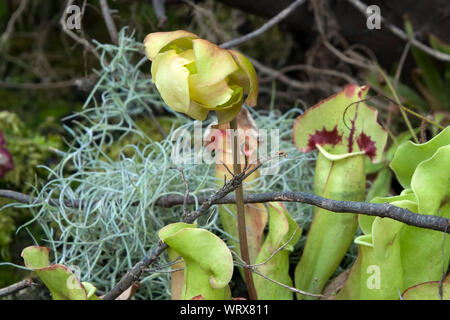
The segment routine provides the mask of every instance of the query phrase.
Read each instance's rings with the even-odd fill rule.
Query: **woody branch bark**
[[[345,212],[390,218],[417,227],[450,233],[450,219],[436,216],[418,214],[406,209],[397,207],[388,203],[380,204],[363,202],[345,201],[341,201],[333,200],[305,192],[267,192],[255,194],[245,194],[243,198],[244,203],[258,203],[278,201],[283,202],[296,202],[310,204],[331,211],[338,213],[345,213]],[[215,194],[214,197],[202,196],[197,196],[197,203],[201,205],[196,211],[192,211],[188,215],[189,220],[194,220],[204,213],[211,206],[217,204],[232,204],[236,203],[236,196],[229,193],[236,189],[227,190],[224,193],[222,188],[220,193]],[[8,190],[0,190],[0,197],[14,200],[23,203],[39,203],[38,199],[19,192]],[[181,205],[185,202],[185,197],[173,194],[160,197],[155,203],[158,206],[169,208],[174,206]],[[68,207],[79,207],[79,200],[65,200],[64,205]],[[196,203],[194,196],[190,196],[186,198],[186,205],[192,205]],[[60,205],[58,200],[52,200],[48,203],[56,207]],[[232,182],[236,183],[237,179]]]

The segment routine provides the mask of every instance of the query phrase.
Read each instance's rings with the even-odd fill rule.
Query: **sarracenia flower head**
[[[169,107],[176,111],[184,113],[197,120],[204,120],[210,110],[216,111],[219,123],[224,123],[233,119],[240,111],[246,93],[245,103],[249,106],[255,106],[257,102],[258,83],[256,73],[249,59],[237,51],[224,49],[187,31],[179,30],[171,32],[159,32],[148,34],[145,39],[144,44],[147,56],[152,62],[151,72],[153,81],[160,93],[162,98]]]

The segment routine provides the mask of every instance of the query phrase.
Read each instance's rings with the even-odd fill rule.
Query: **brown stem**
[[[111,39],[114,44],[118,44],[118,32],[115,24],[113,18],[112,18],[110,9],[106,0],[100,0],[100,4],[105,23]]]
[[[246,229],[245,215],[245,211],[243,195],[243,189],[242,184],[235,190],[236,199],[237,215],[237,221],[239,238],[241,257],[244,262],[249,265],[251,264],[249,256]],[[241,169],[239,161],[238,144],[237,125],[237,121],[235,117],[230,123],[230,129],[235,131],[233,135],[233,140],[232,144],[233,148],[233,163],[234,175],[238,175],[241,173]],[[257,300],[257,295],[255,287],[253,280],[252,272],[248,268],[244,268],[244,275],[249,295],[250,300]]]
[[[33,279],[26,279],[11,285],[7,287],[3,288],[0,289],[0,297],[4,297],[8,295],[12,294],[35,285],[35,283],[31,280]]]

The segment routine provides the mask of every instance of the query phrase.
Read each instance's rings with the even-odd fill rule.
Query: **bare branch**
[[[403,40],[410,41],[412,45],[420,49],[436,59],[447,62],[450,62],[450,55],[443,52],[437,51],[422,43],[408,36],[404,31],[392,24],[387,21],[382,17],[380,17],[382,22],[388,27],[390,31]],[[348,0],[352,5],[362,13],[366,15],[367,10],[367,6],[359,0]]]
[[[154,12],[158,20],[158,28],[160,28],[165,25],[167,24],[167,18],[165,8],[165,0],[152,0],[152,4],[153,6]]]
[[[400,78],[403,68],[404,64],[410,48],[412,42],[408,41],[404,48],[394,77],[394,81],[393,85],[395,90],[397,90]]]
[[[359,57],[355,58],[354,57],[350,57],[332,45],[328,40],[325,34],[325,30],[322,19],[320,17],[319,12],[318,1],[310,1],[311,5],[313,9],[314,13],[315,22],[323,43],[328,50],[341,60],[345,62],[365,69],[374,70],[375,68],[372,63],[368,63]]]
[[[58,89],[70,87],[79,87],[84,88],[92,86],[97,77],[94,73],[85,77],[55,82],[27,83],[13,83],[0,81],[0,87],[14,89],[41,90],[54,89]]]
[[[107,0],[100,0],[100,4],[104,20],[111,39],[114,44],[118,44],[118,33],[113,18],[112,18],[110,9],[108,5]]]
[[[287,7],[271,19],[258,29],[241,37],[231,40],[220,45],[220,47],[228,49],[235,46],[245,42],[258,36],[262,34],[277,24],[284,19],[298,7],[303,4],[307,0],[297,0],[292,3]]]
[[[281,76],[281,75],[291,71],[302,70],[314,73],[341,78],[345,80],[345,81],[349,83],[353,83],[357,84],[358,82],[357,80],[345,73],[330,69],[326,69],[316,68],[312,66],[308,65],[297,65],[293,65],[285,67],[278,71],[273,69],[274,73],[259,83],[270,81]]]
[[[277,201],[284,202],[296,202],[310,204],[337,213],[352,213],[389,218],[414,226],[449,233],[450,219],[438,216],[419,214],[412,212],[407,209],[397,207],[388,203],[380,204],[363,202],[343,201],[333,200],[321,197],[310,193],[302,192],[267,192],[255,194],[244,194],[244,203],[260,203]],[[235,185],[239,181],[244,177],[248,177],[253,171],[253,169],[244,175],[240,175],[235,177],[226,183],[223,187],[210,197],[204,196],[198,196],[197,200],[200,205],[198,209],[189,213],[186,218],[188,223],[192,223],[196,219],[207,211],[212,205],[219,204],[231,204],[236,203],[235,196],[229,193],[234,191]],[[30,203],[39,204],[38,198],[32,198],[28,195],[19,192],[8,190],[0,190],[0,197],[15,200],[22,203]],[[171,207],[183,204],[185,200],[184,196],[172,194],[163,196],[156,200],[155,204],[162,207]],[[81,201],[77,200],[65,200],[64,205],[68,207],[79,207]],[[189,196],[186,201],[187,205],[196,204],[194,196]],[[54,199],[50,199],[49,204],[55,206],[60,206],[59,200]]]
[[[323,82],[302,82],[291,78],[287,76],[282,72],[268,67],[262,63],[252,58],[247,56],[252,63],[255,67],[257,69],[261,72],[279,80],[280,81],[293,88],[301,90],[309,90],[326,87],[330,87],[329,83]]]
[[[187,215],[188,213],[187,204],[187,200],[189,196],[190,192],[189,185],[185,177],[183,169],[180,167],[171,167],[171,169],[175,169],[179,171],[181,176],[181,178],[185,186],[185,192],[183,204],[183,217]]]
[[[148,108],[148,113],[151,119],[154,123],[158,131],[161,135],[163,138],[167,138],[167,136],[168,136],[166,132],[162,127],[158,120],[155,116],[151,108]]]
[[[77,42],[81,44],[88,50],[99,60],[101,60],[101,58],[99,54],[96,50],[94,46],[86,39],[85,38],[81,38],[71,30],[68,28],[66,23],[68,11],[67,9],[72,5],[73,1],[74,0],[67,0],[67,2],[60,20],[60,24],[64,32],[65,33],[71,38]]]
[[[414,226],[429,229],[450,233],[447,227],[450,226],[450,220],[443,217],[415,213],[403,208],[397,207],[388,203],[379,204],[374,203],[347,201],[341,201],[324,198],[310,193],[302,192],[267,192],[256,194],[248,194],[244,195],[244,203],[260,203],[277,201],[284,202],[296,202],[310,204],[337,213],[352,213],[389,218]],[[158,199],[156,204],[165,207],[170,207],[183,203],[183,198],[177,195],[168,195]],[[217,204],[226,204],[235,203],[235,199],[234,195],[228,195],[214,202]],[[200,195],[197,199],[199,203],[203,203],[207,198]],[[194,204],[194,197],[188,198],[188,204]]]
[[[21,0],[19,6],[14,12],[9,20],[5,31],[0,38],[0,50],[1,50],[3,46],[10,37],[13,31],[14,31],[14,27],[15,23],[17,20],[22,14],[26,7],[28,3],[28,0]]]
[[[30,287],[36,284],[31,280],[33,279],[26,279],[11,285],[7,287],[3,288],[0,289],[0,297],[2,297],[10,295],[22,290]]]

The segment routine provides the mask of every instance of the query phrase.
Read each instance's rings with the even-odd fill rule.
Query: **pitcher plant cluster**
[[[265,278],[253,272],[253,283],[258,299],[295,299],[292,287],[312,294],[321,294],[343,259],[353,241],[358,245],[358,256],[341,290],[332,297],[336,299],[398,299],[402,293],[402,299],[437,298],[442,272],[446,272],[450,257],[450,239],[443,240],[441,232],[410,226],[392,219],[346,213],[336,213],[315,207],[313,221],[307,235],[307,240],[293,277],[289,273],[290,256],[303,233],[282,202],[262,203],[244,204],[246,242],[250,264]],[[398,196],[367,199],[377,203],[388,203],[425,215],[437,215],[450,218],[450,130],[448,127],[423,145],[405,141],[395,150],[385,153],[388,134],[377,121],[377,110],[363,102],[370,87],[349,84],[340,92],[318,103],[297,118],[292,129],[292,140],[298,150],[305,153],[317,150],[318,154],[315,170],[314,193],[323,197],[335,200],[364,201],[366,197],[366,175],[379,163],[387,162],[404,189]],[[205,148],[216,165],[215,172],[219,188],[224,178],[231,179],[233,174],[227,165],[237,161],[240,166],[257,164],[261,159],[259,147],[267,142],[267,137],[256,125],[250,113],[242,105],[252,107],[257,105],[258,83],[256,73],[249,59],[235,50],[226,50],[189,32],[180,31],[151,33],[145,39],[144,44],[147,57],[152,61],[151,70],[152,80],[167,106],[196,120],[205,120],[210,111],[215,111],[217,122],[206,129],[206,133],[194,134],[194,161],[204,161],[199,149]],[[211,232],[194,224],[180,222],[167,225],[159,231],[159,237],[168,247],[169,260],[173,261],[171,279],[172,299],[233,299],[229,285],[235,269],[248,282],[241,260],[234,261],[230,247],[238,257],[242,255],[240,240],[237,204],[219,205],[218,212],[223,231],[230,235],[227,242]],[[54,299],[96,299],[94,285],[87,283],[67,280],[74,275],[63,265],[49,265],[48,249],[37,247],[25,248],[22,254],[28,267],[34,270],[51,291]],[[243,182],[243,192],[252,193],[252,182],[265,172],[257,170]],[[233,135],[239,138],[240,153],[233,161]],[[448,298],[450,294],[450,284],[444,279],[443,295]],[[315,297],[298,293],[296,299],[310,299]],[[371,277],[375,269],[378,277],[374,286]],[[363,234],[354,238],[359,227]],[[187,150],[192,149],[189,137]],[[173,158],[182,160],[185,155]]]

